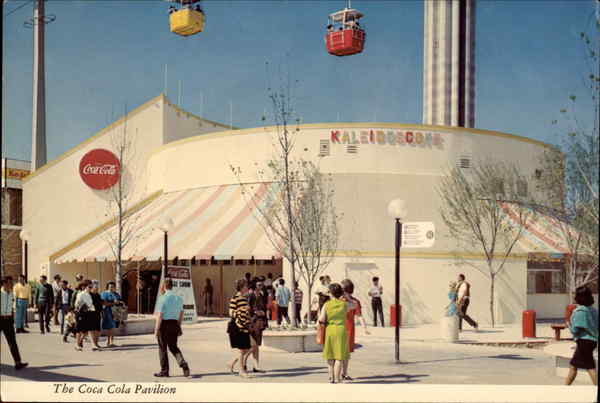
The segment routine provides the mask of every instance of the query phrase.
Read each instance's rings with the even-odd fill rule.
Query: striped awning
[[[519,247],[527,252],[564,253],[570,253],[567,241],[567,231],[569,231],[571,238],[577,236],[578,232],[571,226],[551,216],[539,213],[534,213],[528,210],[527,214],[531,214],[526,226],[518,242]],[[506,217],[516,226],[519,221],[518,207],[512,203],[501,203],[502,210]]]
[[[269,259],[280,256],[273,247],[256,217],[256,205],[266,207],[268,202],[268,194],[274,185],[262,183],[251,187],[236,185],[225,185],[166,193],[133,214],[128,221],[134,234],[123,250],[122,256],[123,260],[159,260],[163,255],[163,247],[164,233],[156,227],[166,217],[170,217],[175,225],[168,233],[168,253],[170,258],[190,259],[194,257],[201,259],[234,259]],[[53,262],[62,263],[78,261],[102,260],[115,261],[110,239],[114,239],[118,227],[114,225],[55,257]]]

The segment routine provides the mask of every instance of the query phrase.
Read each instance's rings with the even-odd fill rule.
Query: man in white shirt
[[[382,286],[379,283],[379,278],[374,276],[372,280],[373,284],[369,290],[368,294],[371,298],[371,302],[372,308],[373,313],[374,327],[377,327],[377,315],[379,314],[381,322],[381,326],[385,328],[384,321],[384,317],[382,303],[382,298],[381,298],[383,290]]]
[[[59,312],[61,312],[61,303],[59,300],[58,296],[61,289],[61,277],[58,273],[54,276],[54,280],[52,284],[54,298],[53,315],[53,323],[58,326],[59,324],[58,320]]]
[[[29,364],[22,362],[18,347],[16,342],[16,338],[14,326],[13,309],[14,300],[12,279],[9,275],[1,279],[0,300],[0,332],[4,333],[12,355],[15,365],[15,369],[19,370],[26,367]]]
[[[321,285],[317,290],[316,292],[318,297],[319,297],[319,310],[320,312],[323,306],[330,298],[329,285],[331,282],[330,276],[324,275],[319,278]]]
[[[462,320],[464,319],[468,323],[478,332],[478,324],[471,317],[467,315],[467,309],[469,305],[470,301],[470,284],[465,280],[465,276],[463,274],[459,274],[458,278],[458,282],[457,311],[459,318],[459,331],[462,331]]]

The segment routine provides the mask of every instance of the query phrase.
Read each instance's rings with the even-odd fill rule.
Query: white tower
[[[33,95],[32,138],[31,170],[34,171],[47,163],[46,148],[46,118],[45,114],[46,110],[45,101],[45,25],[54,20],[54,16],[45,16],[44,5],[45,0],[35,0],[33,13],[33,18],[25,25],[33,28]]]
[[[475,0],[425,0],[424,5],[424,69],[423,124],[468,127],[474,127],[475,121],[475,112]]]

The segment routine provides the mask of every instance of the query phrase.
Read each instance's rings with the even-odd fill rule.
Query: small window
[[[464,155],[459,157],[457,162],[457,166],[462,169],[467,169],[471,168],[471,160],[470,156]]]
[[[541,169],[537,169],[534,171],[534,175],[536,179],[541,179],[542,175],[542,171]]]
[[[351,145],[347,145],[347,153],[353,154],[357,154],[358,152],[358,145],[354,145],[350,144]]]
[[[330,140],[320,140],[319,155],[320,156],[329,156],[330,154]]]
[[[528,195],[528,185],[526,181],[520,180],[518,181],[517,182],[517,195],[520,197],[527,197]]]
[[[498,195],[504,195],[504,184],[503,180],[499,179],[494,179],[492,182],[492,193]]]

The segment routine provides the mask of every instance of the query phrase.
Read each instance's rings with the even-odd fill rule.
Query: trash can
[[[570,304],[566,306],[565,313],[564,320],[565,318],[565,323],[568,323],[572,314],[573,310],[578,306],[575,304]]]
[[[524,310],[522,317],[522,338],[536,338],[536,310]]]
[[[277,320],[278,312],[278,306],[276,301],[272,301],[271,320],[275,321]]]
[[[457,342],[459,338],[459,330],[458,325],[459,319],[457,315],[453,315],[449,316],[443,316],[440,324],[441,336],[442,340],[449,342]]]
[[[394,304],[390,306],[390,322],[392,327],[395,327],[396,325],[396,305]],[[399,320],[399,325],[401,328],[402,320],[402,307],[400,304],[399,316],[400,322]]]

